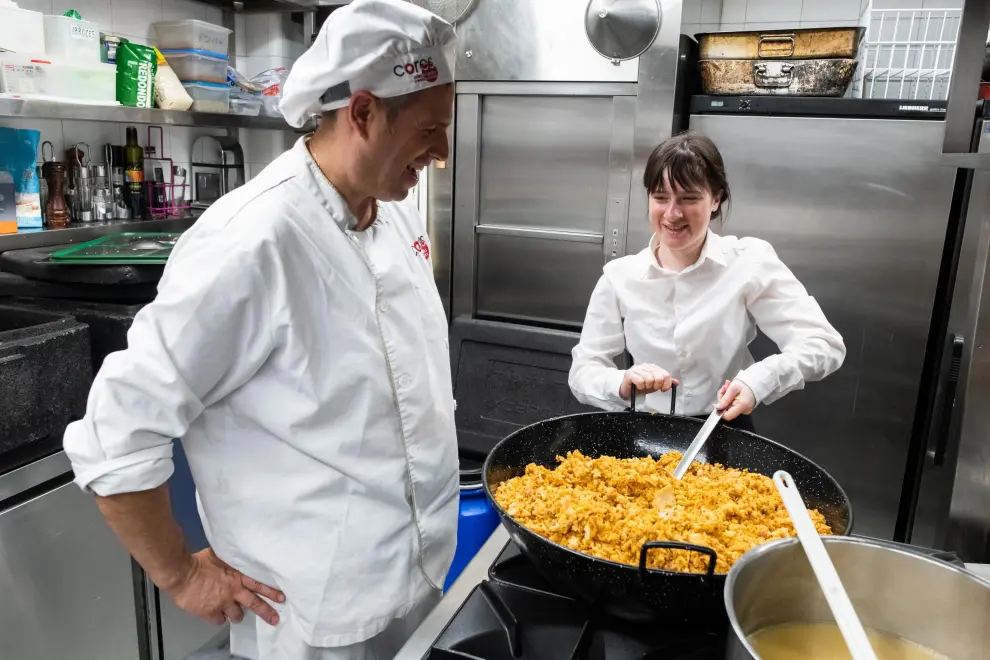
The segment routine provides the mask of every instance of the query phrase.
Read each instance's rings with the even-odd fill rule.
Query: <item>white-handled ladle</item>
[[[840,631],[854,660],[876,660],[876,656],[871,646],[865,631],[820,537],[809,515],[803,500],[790,475],[784,471],[778,471],[773,475],[773,480],[788,512],[800,542],[809,561]]]

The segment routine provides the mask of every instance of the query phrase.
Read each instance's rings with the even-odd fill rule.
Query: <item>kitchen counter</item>
[[[172,219],[132,220],[116,220],[100,222],[78,223],[64,229],[39,228],[35,229],[24,229],[12,234],[0,234],[0,253],[9,250],[24,249],[88,241],[104,236],[121,232],[181,232],[191,227],[200,213],[192,217]]]
[[[477,585],[488,577],[489,568],[510,540],[507,531],[500,525],[458,578],[451,588],[396,655],[394,660],[422,660],[426,655],[435,641]],[[990,581],[990,564],[966,564],[967,569]]]
[[[495,531],[429,615],[417,629],[393,660],[422,660],[429,650],[431,646],[477,585],[488,576],[489,568],[510,540],[505,528],[500,525]]]

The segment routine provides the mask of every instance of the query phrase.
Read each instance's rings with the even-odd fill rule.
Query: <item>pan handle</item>
[[[644,543],[641,549],[639,565],[639,577],[641,582],[645,584],[649,572],[646,565],[649,550],[654,549],[677,549],[697,552],[708,556],[709,560],[705,576],[707,578],[712,578],[716,566],[717,556],[716,551],[710,547],[674,541],[654,541]]]
[[[671,396],[670,405],[670,415],[674,415],[676,408],[676,400],[677,384],[672,384],[670,392]],[[636,398],[637,392],[636,387],[632,384],[631,389],[630,405],[627,411],[635,413],[636,411]]]

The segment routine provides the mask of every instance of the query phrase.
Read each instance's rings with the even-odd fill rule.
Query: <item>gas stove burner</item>
[[[424,660],[721,660],[724,656],[728,626],[727,618],[709,622],[702,628],[664,621],[632,623],[596,614],[593,608],[552,586],[513,543],[509,543],[489,569],[489,578],[477,586],[434,643]],[[955,555],[917,547],[893,545],[962,565]]]
[[[434,644],[425,660],[711,660],[723,658],[726,630],[724,622],[718,622],[713,629],[693,629],[677,626],[625,622],[598,615],[586,605],[552,587],[513,544],[509,544],[489,570],[489,578],[475,589]]]
[[[485,580],[477,587],[435,643],[428,656],[428,660],[710,660],[724,657],[725,631],[694,631],[657,625],[629,624],[595,616],[583,605],[571,599]]]

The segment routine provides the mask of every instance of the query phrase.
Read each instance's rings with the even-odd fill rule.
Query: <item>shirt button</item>
[[[407,374],[401,374],[398,379],[398,383],[399,387],[404,389],[409,387],[412,382],[412,378]]]
[[[385,313],[389,311],[390,306],[387,300],[383,300],[378,303],[378,308],[381,313]]]

